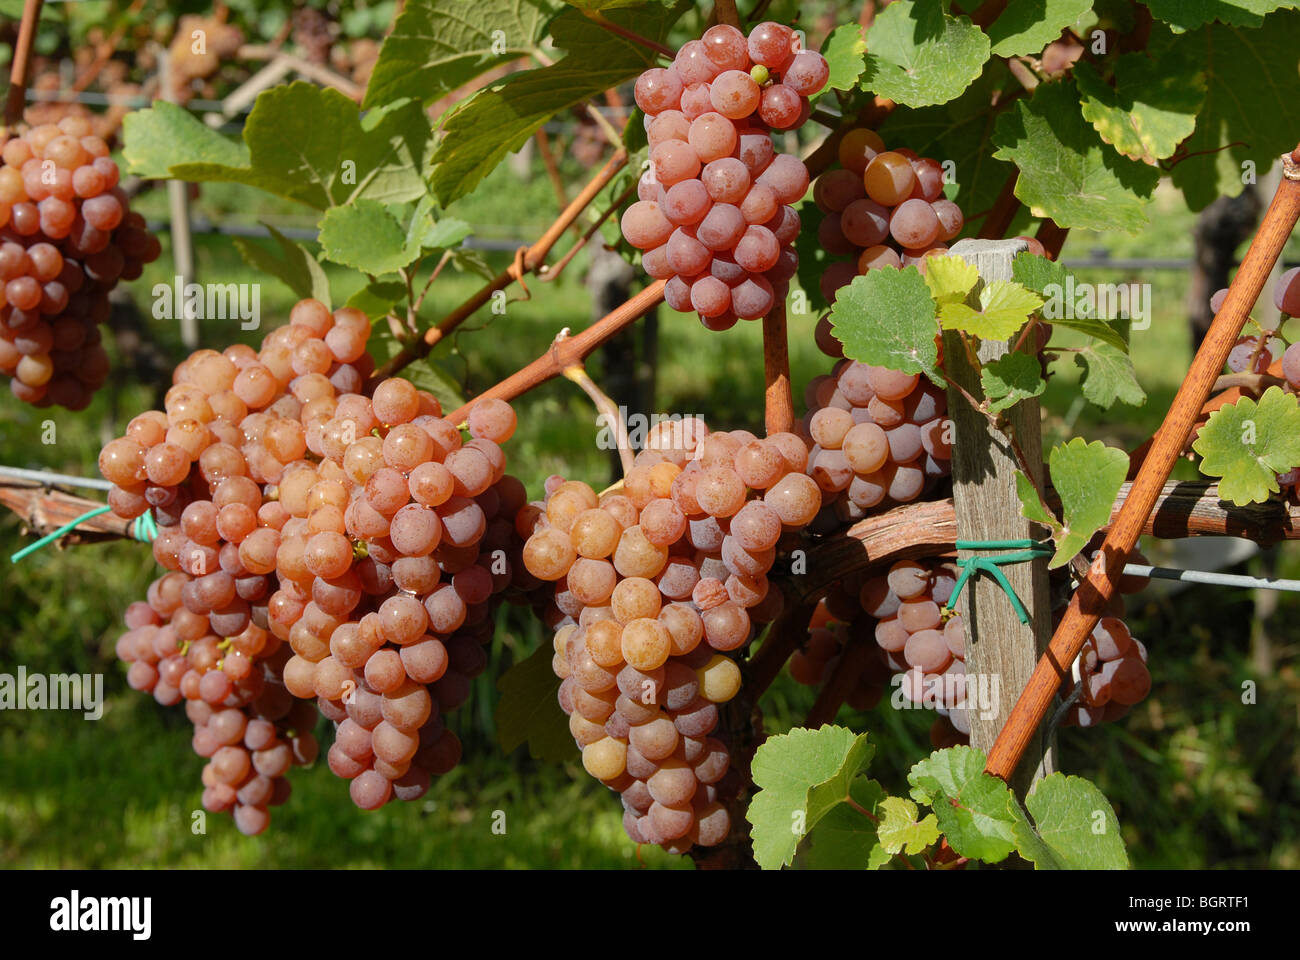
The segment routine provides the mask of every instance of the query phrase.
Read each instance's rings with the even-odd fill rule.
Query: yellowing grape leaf
[[[940,325],[947,330],[959,330],[986,340],[1006,341],[1020,329],[1031,314],[1043,305],[1042,297],[1017,283],[1009,281],[995,281],[982,288],[979,298],[981,308],[977,310],[965,303],[946,303],[940,309]]]
[[[1270,387],[1257,403],[1247,396],[1212,413],[1191,448],[1203,458],[1199,468],[1204,475],[1219,478],[1219,497],[1240,506],[1267,500],[1270,494],[1280,492],[1276,476],[1300,464],[1300,406],[1295,395],[1286,393],[1278,387]]]
[[[958,256],[940,256],[927,258],[925,280],[935,303],[941,307],[946,304],[964,302],[979,280],[979,274],[977,268]]]
[[[880,801],[879,809],[884,815],[877,829],[881,846],[891,855],[899,853],[918,854],[939,839],[939,832],[936,816],[932,813],[920,818],[917,804],[905,798],[893,796]]]

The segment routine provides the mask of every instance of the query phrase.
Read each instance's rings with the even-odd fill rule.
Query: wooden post
[[[169,179],[167,183],[169,206],[170,232],[175,273],[180,279],[182,290],[187,283],[195,282],[195,267],[190,215],[189,184],[183,180]],[[180,331],[182,343],[187,350],[196,350],[199,345],[199,328],[198,319],[187,305],[189,299],[183,296],[179,308]],[[163,47],[158,51],[159,75],[164,99],[171,101],[175,99],[172,81],[170,49]]]
[[[1001,568],[1030,615],[1030,622],[1023,625],[998,583],[986,574],[973,575],[959,598],[958,609],[967,627],[966,672],[998,695],[969,714],[971,745],[988,753],[1051,636],[1050,603],[1046,558]],[[1022,517],[1014,477],[1021,468],[1006,438],[951,385],[948,391],[948,409],[955,426],[952,469],[957,536],[960,540],[1014,540],[1043,537],[1046,531]],[[950,251],[978,269],[981,279],[971,297],[974,303],[983,284],[1012,278],[1012,258],[1029,247],[1024,240],[961,240]],[[1019,402],[1007,415],[1038,483],[1043,481],[1039,403],[1036,399]],[[945,371],[975,397],[982,397],[978,374],[969,362],[960,337],[952,331],[944,333]],[[1011,783],[1022,796],[1035,780],[1053,771],[1051,748],[1038,733]],[[984,342],[977,353],[981,363],[999,358],[1010,350],[1010,342]],[[996,555],[999,551],[959,551],[959,557]]]

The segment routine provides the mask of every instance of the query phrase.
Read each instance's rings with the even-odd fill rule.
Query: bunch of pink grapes
[[[503,444],[516,430],[515,413],[503,400],[482,400],[469,412],[467,440],[431,395],[396,377],[371,386],[370,322],[362,312],[307,299],[293,307],[289,323],[269,333],[258,351],[246,345],[197,352],[179,365],[163,411],[142,412],[100,453],[99,469],[114,485],[108,500],[115,514],[131,520],[148,512],[158,526],[152,552],[169,572],[150,589],[148,603],[132,605],[119,649],[131,684],[168,706],[186,700],[198,755],[212,760],[204,774],[206,808],[233,811],[239,830],[256,834],[267,826],[266,806],[286,789],[258,778],[280,779],[291,762],[314,761],[313,707],[305,720],[293,701],[312,703],[336,728],[326,759],[332,772],[349,781],[350,797],[363,810],[424,795],[432,776],[450,771],[461,758],[461,743],[444,718],[468,699],[471,679],[486,669],[494,606],[523,570],[514,518],[527,499],[522,484],[506,474]]]
[[[808,170],[796,156],[776,153],[770,132],[797,129],[809,115],[808,97],[824,87],[829,75],[828,62],[817,52],[802,50],[797,33],[782,24],[767,22],[757,25],[747,37],[734,27],[719,24],[682,46],[671,67],[646,70],[635,83],[635,100],[645,114],[651,163],[638,184],[638,199],[625,210],[620,224],[626,241],[642,251],[642,266],[651,277],[666,280],[665,301],[680,312],[696,311],[706,328],[723,331],[742,319],[762,318],[785,296],[798,262],[793,246],[801,220],[791,205],[803,198],[809,183]]]
[[[146,231],[144,217],[129,211],[127,196],[118,184],[119,171],[104,140],[92,134],[90,118],[73,115],[2,141],[0,174],[0,371],[12,378],[9,387],[18,399],[42,408],[56,404],[74,410],[84,409],[108,376],[109,363],[99,326],[109,317],[109,293],[121,279],[134,280],[160,253],[159,241]]]
[[[820,173],[813,186],[813,200],[824,216],[818,227],[818,244],[832,256],[849,258],[831,263],[821,277],[821,292],[831,302],[839,289],[872,269],[922,264],[926,257],[946,254],[948,242],[958,236],[964,225],[964,216],[958,205],[944,196],[945,170],[937,160],[920,156],[905,148],[888,149],[876,131],[863,127],[848,131],[837,148],[840,166]]]

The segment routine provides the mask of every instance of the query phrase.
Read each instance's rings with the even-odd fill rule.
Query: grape
[[[621,222],[622,233],[631,245],[643,250],[657,247],[666,242],[674,229],[674,225],[667,218],[658,204],[653,201],[638,201],[630,206],[624,213]]]
[[[761,97],[759,88],[747,71],[733,69],[721,72],[712,82],[709,96],[713,109],[724,117],[733,120],[745,118],[758,108]]]
[[[680,48],[674,60],[674,67],[682,82],[687,85],[711,81],[721,69],[712,58],[708,56],[708,44],[702,39],[689,41]]]
[[[819,53],[808,51],[796,53],[782,75],[782,83],[796,94],[802,96],[809,96],[820,90],[829,79],[829,67],[824,57]]]
[[[890,218],[890,234],[902,246],[908,248],[926,248],[940,238],[943,228],[938,217],[929,203],[921,199],[907,199],[897,207]]]
[[[718,24],[705,31],[699,42],[709,60],[717,67],[719,72],[727,70],[748,70],[750,64],[748,47],[745,36],[736,28],[725,24]]]
[[[634,95],[638,106],[647,114],[652,115],[677,107],[680,101],[683,89],[682,82],[674,69],[653,68],[644,72],[636,81]]]
[[[1300,266],[1284,272],[1278,279],[1274,288],[1274,304],[1280,312],[1289,316],[1300,315]],[[1217,313],[1219,309],[1213,308],[1213,312]]]
[[[864,186],[869,197],[882,205],[894,207],[908,198],[918,183],[912,166],[907,158],[896,152],[887,151],[878,154],[869,162],[864,173]]]
[[[721,114],[716,112],[708,112],[698,117],[690,123],[687,139],[690,146],[695,152],[701,163],[705,164],[727,157],[736,146],[737,136],[733,123]]]
[[[703,168],[700,178],[710,198],[721,203],[737,205],[743,200],[749,191],[751,183],[750,174],[744,163],[734,157],[724,157],[710,162]]]
[[[668,220],[679,226],[698,223],[711,208],[711,199],[702,182],[696,178],[677,182],[667,191],[661,204],[661,210]]]
[[[665,140],[651,150],[650,159],[657,179],[661,185],[667,188],[680,181],[696,177],[701,170],[701,159],[689,143],[681,140]]]
[[[782,130],[792,128],[798,124],[803,110],[803,102],[798,92],[785,84],[775,84],[762,90],[758,109],[760,118],[773,129]]]
[[[776,72],[781,72],[792,59],[794,35],[790,28],[774,22],[768,21],[756,25],[748,37],[748,51],[750,59]]]

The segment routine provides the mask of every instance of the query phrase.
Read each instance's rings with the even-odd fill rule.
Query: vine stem
[[[5,107],[4,120],[6,127],[12,126],[22,121],[30,69],[30,58],[39,19],[44,0],[25,0],[19,32],[13,53],[13,59],[10,76],[10,85]]]
[[[717,22],[740,29],[741,23],[735,0],[715,0],[714,11]]]
[[[1018,170],[1013,168],[1002,188],[979,233],[979,239],[1000,239],[1004,237],[1020,207],[1020,202],[1014,193],[1019,174]]]
[[[542,282],[552,282],[557,279],[572,260],[582,250],[610,216],[622,206],[638,188],[638,183],[635,179],[587,229],[554,266],[543,265],[538,271]]]
[[[1247,318],[1300,215],[1300,146],[1284,159],[1284,175],[1262,223],[1197,354],[1102,545],[1103,564],[1094,564],[1087,578],[1075,592],[1046,652],[1040,659],[990,751],[986,771],[1007,781],[1012,776],[1034,732],[1046,717],[1062,679],[1114,593],[1125,562],[1137,540]]]
[[[768,435],[790,431],[794,420],[792,396],[791,391],[786,309],[783,302],[778,302],[763,319],[763,334],[765,381],[765,427]]]
[[[512,264],[427,331],[421,339],[405,346],[386,363],[371,375],[371,384],[390,376],[412,362],[425,356],[442,339],[487,302],[498,291],[523,278],[524,274],[536,270],[543,262],[555,244],[628,161],[626,149],[619,149],[556,219],[536,242],[522,251]]]
[[[580,387],[592,401],[603,418],[611,424],[615,431],[617,448],[624,476],[633,469],[634,457],[625,423],[616,404],[592,379],[581,362],[569,364],[562,372],[563,376]],[[556,338],[558,342],[565,337],[563,330],[561,336]]]
[[[444,417],[455,424],[463,423],[474,405],[488,398],[511,400],[547,381],[563,374],[566,368],[586,358],[593,350],[662,302],[665,281],[659,280],[636,295],[576,336],[559,335],[544,354],[523,368],[450,413]]]

